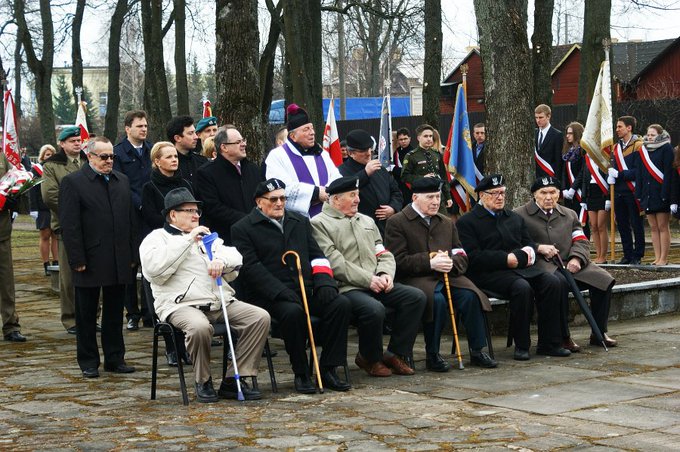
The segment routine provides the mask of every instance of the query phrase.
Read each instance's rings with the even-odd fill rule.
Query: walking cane
[[[282,261],[284,265],[287,265],[285,260],[288,255],[293,255],[296,260],[296,265],[299,279],[299,283],[302,296],[303,306],[306,314],[309,337],[310,343],[317,380],[320,393],[324,392],[316,349],[313,332],[310,313],[307,300],[299,254],[292,250],[288,250],[282,256]]]
[[[444,280],[451,319],[456,349],[457,357],[459,365],[459,369],[462,370],[464,369],[458,336],[457,329],[453,305],[453,301],[450,289],[448,273],[444,273]],[[429,254],[430,258],[431,258],[437,255],[437,252],[433,252]]]
[[[237,386],[237,398],[240,402],[245,400],[242,390],[240,380],[233,344],[229,323],[226,305],[223,292],[221,275],[216,278],[216,283],[219,290],[224,319],[226,327],[226,331],[234,370],[234,376]],[[212,250],[211,248],[213,243],[218,237],[218,233],[214,232],[202,238],[202,241],[207,255],[210,261],[212,261]]]

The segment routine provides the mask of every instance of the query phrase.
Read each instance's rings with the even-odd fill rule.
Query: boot
[[[45,276],[50,276],[51,273],[50,272],[47,267],[50,265],[49,261],[47,261],[43,263],[44,267],[44,270]]]

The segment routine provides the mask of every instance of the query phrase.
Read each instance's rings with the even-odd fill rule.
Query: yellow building
[[[108,100],[108,66],[83,66],[83,83],[93,98],[94,99],[83,99],[86,103],[88,110],[96,117],[102,120],[105,117]],[[54,68],[51,82],[53,96],[57,91],[57,82],[60,76],[64,76],[68,89],[72,91],[71,76],[72,78],[72,67],[68,66]]]

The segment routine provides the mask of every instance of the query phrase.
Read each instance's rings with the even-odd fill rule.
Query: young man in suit
[[[535,109],[535,119],[537,126],[535,137],[535,152],[534,154],[536,166],[535,174],[536,178],[548,176],[557,178],[563,180],[562,174],[564,164],[562,158],[562,150],[564,138],[562,132],[552,127],[550,123],[551,115],[551,111],[550,107],[544,104],[540,104]]]

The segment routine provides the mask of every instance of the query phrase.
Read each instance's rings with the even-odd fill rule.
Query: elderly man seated
[[[224,246],[220,238],[212,244],[213,259],[209,261],[201,238],[210,232],[205,226],[199,226],[200,204],[186,187],[169,191],[164,200],[165,226],[151,232],[141,244],[140,253],[144,277],[150,282],[154,297],[154,308],[159,318],[176,326],[184,332],[186,348],[194,364],[196,394],[198,402],[216,402],[219,397],[237,399],[237,387],[230,361],[227,376],[221,383],[218,394],[214,391],[210,369],[210,349],[214,323],[224,321],[219,292],[215,281],[219,276],[228,282],[234,280],[242,263],[242,257],[235,248]],[[265,310],[235,299],[233,289],[227,284],[223,285],[230,327],[238,338],[235,352],[240,375],[244,377],[257,375],[259,362],[270,327],[270,316]],[[260,392],[250,387],[241,378],[241,387],[246,400],[254,400],[262,398]]]

